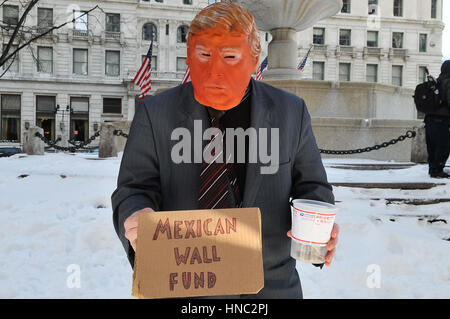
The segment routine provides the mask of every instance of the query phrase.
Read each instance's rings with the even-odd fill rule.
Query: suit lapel
[[[271,112],[270,110],[271,106],[266,99],[264,99],[261,89],[257,81],[252,78],[251,81],[252,88],[251,103],[251,119],[250,128],[255,129],[258,137],[260,127],[261,128],[266,128],[270,131]],[[256,163],[247,163],[245,185],[243,201],[243,207],[251,207],[254,205],[255,199],[262,181],[262,176],[260,170],[262,164],[260,163],[258,154],[253,154],[257,159]],[[249,150],[258,150],[259,152],[258,138],[254,139],[250,138]],[[267,149],[270,155],[270,142],[268,141]],[[251,158],[250,153],[249,156]]]
[[[207,111],[204,106],[198,103],[195,99],[193,93],[193,88],[190,82],[186,91],[180,99],[182,104],[179,108],[180,111],[177,116],[176,127],[184,127],[189,130],[194,141],[200,138],[202,145],[200,154],[198,154],[198,145],[196,150],[195,142],[191,144],[191,151],[193,156],[202,156],[204,147],[208,141],[203,141],[202,137],[194,136],[194,120],[202,120],[202,130],[205,130],[209,125]],[[264,98],[259,84],[253,79],[251,79],[252,90],[251,95],[251,115],[250,128],[256,129],[257,137],[260,128],[265,128],[270,132],[271,126],[271,105],[268,100]],[[255,199],[262,181],[262,176],[260,170],[262,163],[260,163],[258,154],[254,154],[257,159],[257,163],[248,163],[246,169],[246,176],[243,203],[243,207],[253,207]],[[258,139],[250,138],[249,144],[249,149],[259,150]],[[198,184],[201,170],[201,163],[198,167],[198,180],[192,182],[192,187]],[[270,141],[267,141],[267,149],[270,155]],[[193,158],[194,162],[197,159]]]

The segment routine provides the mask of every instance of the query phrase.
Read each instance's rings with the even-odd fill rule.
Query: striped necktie
[[[200,178],[200,189],[198,202],[200,209],[208,209],[231,208],[240,206],[241,198],[235,173],[233,168],[233,164],[229,163],[231,156],[226,151],[225,130],[219,121],[219,114],[211,118],[211,126],[218,128],[217,132],[213,137],[205,149],[208,149],[212,142],[217,138],[222,138],[222,148],[215,153],[216,149],[210,152],[212,157],[210,161],[203,160]]]

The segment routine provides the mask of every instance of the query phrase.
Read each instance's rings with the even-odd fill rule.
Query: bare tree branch
[[[77,19],[79,19],[85,15],[89,14],[91,12],[96,9],[101,9],[97,4],[96,6],[89,10],[84,12],[83,14],[58,26],[55,26],[40,34],[31,38],[21,45],[18,45],[17,49],[5,57],[4,56],[9,53],[8,52],[11,46],[14,39],[14,36],[18,34],[17,33],[20,27],[15,29],[15,34],[12,35],[7,47],[8,51],[4,52],[2,56],[0,58],[0,66],[4,64],[5,62],[6,61],[14,55],[24,47],[28,45],[32,42],[50,33],[54,30],[60,29],[61,28],[70,23],[74,23]],[[37,2],[39,0],[32,0],[33,2]],[[20,20],[19,23],[20,25]]]
[[[12,55],[10,54],[6,59],[5,57],[9,52],[10,49],[19,30],[24,23],[26,19],[26,18],[31,10],[36,4],[39,0],[31,0],[28,6],[25,10],[13,32],[13,33],[10,38],[6,47],[3,51],[2,55],[0,58],[0,66],[4,64],[4,62]],[[11,53],[14,54],[15,52]]]

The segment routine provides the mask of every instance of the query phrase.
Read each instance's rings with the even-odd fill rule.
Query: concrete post
[[[38,132],[43,136],[44,135],[44,131],[42,128],[38,127],[30,127],[25,133],[24,131],[24,136],[23,151],[28,155],[44,155],[44,149],[45,143],[38,137],[34,135]]]
[[[117,138],[114,134],[115,126],[107,123],[102,123],[101,126],[100,131],[99,154],[99,158],[116,157],[118,156],[117,147]]]
[[[416,130],[417,134],[415,138],[414,138],[412,142],[411,153],[411,162],[418,163],[427,163],[428,160],[428,156],[426,142],[425,128],[423,124]]]

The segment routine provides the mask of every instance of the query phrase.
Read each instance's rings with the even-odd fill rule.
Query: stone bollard
[[[416,131],[417,132],[416,137],[412,140],[411,155],[411,162],[418,163],[427,163],[428,159],[428,156],[426,142],[425,128],[424,125],[419,126]]]
[[[117,138],[114,134],[115,126],[107,123],[102,123],[101,126],[100,131],[99,154],[99,158],[116,157],[118,156],[117,147]]]
[[[43,137],[44,133],[44,131],[42,128],[38,127],[30,127],[24,134],[23,152],[27,154],[28,155],[44,155],[44,148],[45,144],[44,143],[39,137],[35,136],[36,133],[40,133]]]

